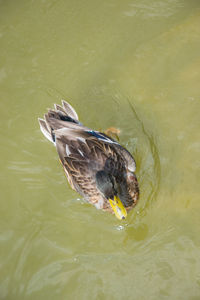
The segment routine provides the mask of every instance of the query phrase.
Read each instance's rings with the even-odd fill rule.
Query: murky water
[[[1,0],[0,5],[0,85],[1,137],[0,152],[1,156],[0,263],[0,299],[12,300],[35,299],[188,299],[195,300],[200,299],[200,239],[199,235],[200,221],[200,110],[200,2],[195,0],[158,0],[54,1],[21,1]],[[76,109],[82,122],[89,127],[103,130],[113,125],[121,130],[120,141],[135,157],[137,164],[137,175],[140,185],[141,194],[139,203],[124,222],[120,222],[113,216],[97,210],[84,202],[68,185],[54,147],[40,133],[37,119],[55,102],[59,103],[62,98],[68,100]]]

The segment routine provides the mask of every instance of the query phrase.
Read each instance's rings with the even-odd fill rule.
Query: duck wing
[[[124,165],[125,167],[124,157],[120,155],[114,148],[115,142],[108,137],[98,132],[83,129],[80,125],[72,128],[65,128],[55,131],[56,148],[68,179],[72,187],[90,202],[94,204],[99,208],[105,208],[108,204],[106,199],[102,195],[96,185],[96,175],[99,170],[104,170],[116,178],[118,178],[120,174],[124,174],[125,170]]]

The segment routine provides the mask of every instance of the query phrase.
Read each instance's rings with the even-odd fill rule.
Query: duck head
[[[96,181],[97,187],[103,195],[109,202],[112,209],[116,217],[121,220],[126,218],[127,214],[126,208],[124,206],[118,195],[118,189],[115,178],[110,174],[109,174],[103,170],[96,172]]]

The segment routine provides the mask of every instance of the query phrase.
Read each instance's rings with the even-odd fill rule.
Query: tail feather
[[[54,106],[56,111],[60,111],[60,112],[64,113],[65,116],[66,114],[66,113],[65,109],[61,106],[57,104],[54,104]]]
[[[62,104],[64,109],[65,109],[66,114],[72,118],[73,119],[77,121],[79,121],[78,116],[76,112],[72,106],[64,100],[62,100]]]
[[[50,141],[54,143],[54,142],[51,132],[47,126],[46,122],[42,119],[38,118],[39,123],[41,132],[43,133],[46,138]]]
[[[44,119],[42,119],[38,118],[40,129],[46,138],[50,141],[54,143],[55,143],[55,141],[54,130],[60,128],[65,127],[63,123],[61,126],[60,121],[69,122],[71,122],[79,124],[78,116],[76,112],[70,104],[63,100],[62,99],[62,103],[63,107],[57,104],[53,104],[55,109],[48,109],[48,112],[44,115]]]

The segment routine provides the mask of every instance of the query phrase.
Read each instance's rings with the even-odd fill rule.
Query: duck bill
[[[125,219],[127,215],[127,212],[125,208],[120,199],[116,196],[114,196],[114,199],[109,199],[109,202],[114,212],[116,217],[121,220],[121,219]]]

